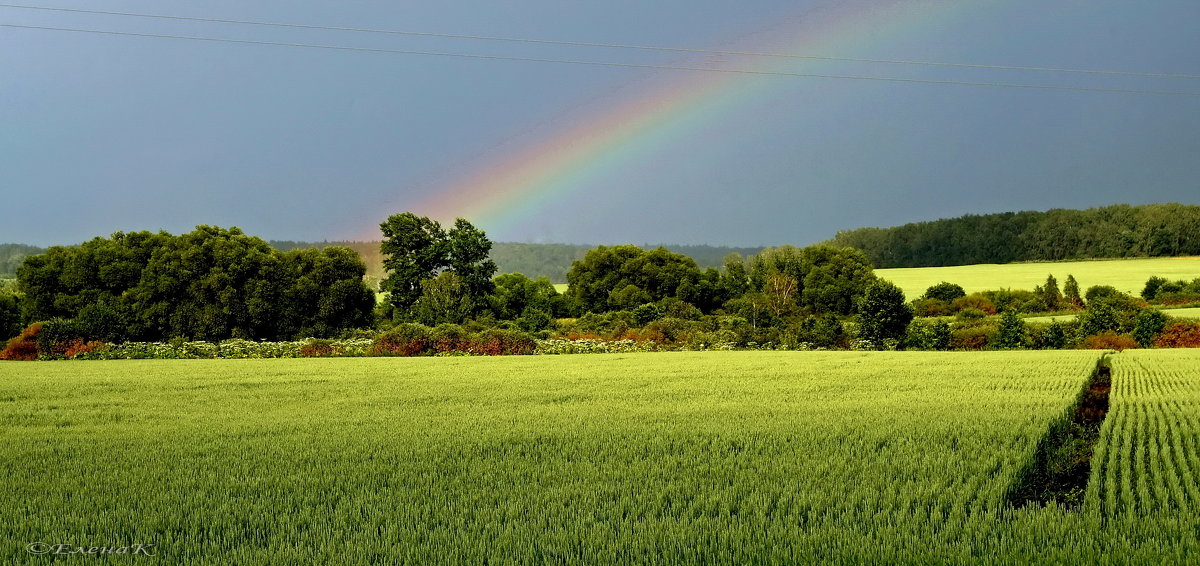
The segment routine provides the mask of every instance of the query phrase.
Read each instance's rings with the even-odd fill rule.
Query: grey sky
[[[86,34],[0,27],[0,241],[64,245],[120,230],[186,231],[196,224],[236,225],[269,239],[363,239],[386,215],[410,209],[467,173],[559,136],[573,125],[666,84],[693,81],[696,72],[373,53]],[[591,243],[653,242],[743,245],[807,244],[862,225],[887,225],[971,213],[1172,201],[1200,203],[1200,97],[786,77],[746,77],[723,104],[672,132],[644,131],[634,152],[594,165],[588,175],[548,189],[502,223],[491,215],[473,219],[495,240]],[[875,17],[877,24],[839,27],[854,35],[816,44],[838,51],[797,54],[1200,75],[1200,2],[962,2],[628,1],[401,2],[56,0],[28,5],[347,27],[729,50],[766,50],[858,17]],[[0,24],[523,57],[723,68],[758,68],[747,58],[291,29],[0,8]],[[769,68],[785,72],[1200,93],[1200,79],[953,68],[854,62],[783,61]],[[886,4],[887,17],[870,13]]]

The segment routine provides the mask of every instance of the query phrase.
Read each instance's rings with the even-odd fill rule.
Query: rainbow
[[[560,199],[629,158],[687,135],[696,125],[717,118],[736,105],[753,103],[755,98],[786,81],[806,80],[797,78],[671,70],[673,78],[530,145],[486,162],[427,191],[424,201],[408,202],[405,209],[446,222],[462,216],[490,233],[504,234],[511,227],[536,216],[551,201]],[[800,16],[802,32],[778,44],[761,46],[755,50],[808,55],[836,55],[849,46],[859,48],[895,32],[932,25],[950,16],[955,7],[933,7],[921,1],[835,3],[818,14],[805,13]],[[748,69],[767,70],[779,62],[766,60]],[[810,72],[818,62],[809,60],[801,72]]]

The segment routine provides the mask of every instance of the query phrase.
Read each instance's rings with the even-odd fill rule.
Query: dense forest
[[[1200,255],[1200,206],[1170,203],[1135,206],[1118,205],[1082,210],[1055,209],[1044,212],[1029,211],[982,215],[967,215],[955,218],[913,223],[891,228],[862,228],[839,232],[828,244],[839,247],[852,247],[865,251],[875,268],[940,266],[1078,259]]]
[[[40,254],[45,252],[45,249],[29,245],[8,243],[6,244],[0,244],[0,278],[13,277],[17,269],[27,256]]]

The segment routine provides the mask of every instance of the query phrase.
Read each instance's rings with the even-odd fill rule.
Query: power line
[[[355,52],[465,58],[471,59],[566,64],[643,69],[670,70],[784,77],[816,78],[944,85],[976,86],[1006,88],[1098,92],[1132,94],[1190,96],[1200,97],[1200,91],[1178,91],[1084,87],[1056,85],[921,79],[789,72],[742,69],[730,69],[580,60],[505,56],[467,53],[406,50],[315,44],[235,39],[165,34],[157,34],[74,28],[4,24],[0,27],[23,29],[148,38],[167,39],[333,50]]]
[[[127,12],[78,9],[10,4],[0,4],[0,7],[49,11],[211,23],[222,23],[287,28],[353,32],[410,36],[567,46],[590,47],[712,55],[746,56],[776,58],[944,67],[1087,74],[1166,78],[1200,79],[1198,74],[1133,72],[1129,71],[1028,66],[997,65],[916,60],[859,58],[725,50],[713,50],[660,46],[536,39],[380,29],[315,25],[244,20],[193,17]]]

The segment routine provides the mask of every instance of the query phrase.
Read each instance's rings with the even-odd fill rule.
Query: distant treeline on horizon
[[[1144,205],[1115,205],[1084,210],[1056,209],[1043,212],[1029,211],[976,215],[907,224],[890,228],[862,228],[840,232],[827,244],[860,249],[867,254],[875,268],[926,267],[1036,261],[1112,258],[1187,256],[1200,255],[1200,206],[1167,203]]]
[[[1044,212],[1029,211],[976,215],[907,224],[890,228],[860,228],[840,232],[826,244],[860,249],[867,254],[875,268],[920,267],[1082,259],[1200,255],[1200,206],[1169,203],[1133,206],[1117,205],[1083,210],[1057,209]],[[572,262],[580,259],[595,245],[511,243],[494,243],[490,257],[498,264],[498,273],[521,273],[531,278],[546,277],[555,283],[564,283]],[[271,240],[269,244],[280,251],[343,245],[356,251],[367,265],[367,277],[373,286],[384,276],[379,241],[340,241],[306,242]],[[701,269],[723,267],[725,257],[733,252],[747,257],[762,252],[762,247],[735,247],[700,245],[664,245],[668,250],[693,258]],[[20,244],[0,244],[0,278],[12,277],[25,257],[45,252],[44,248]]]

